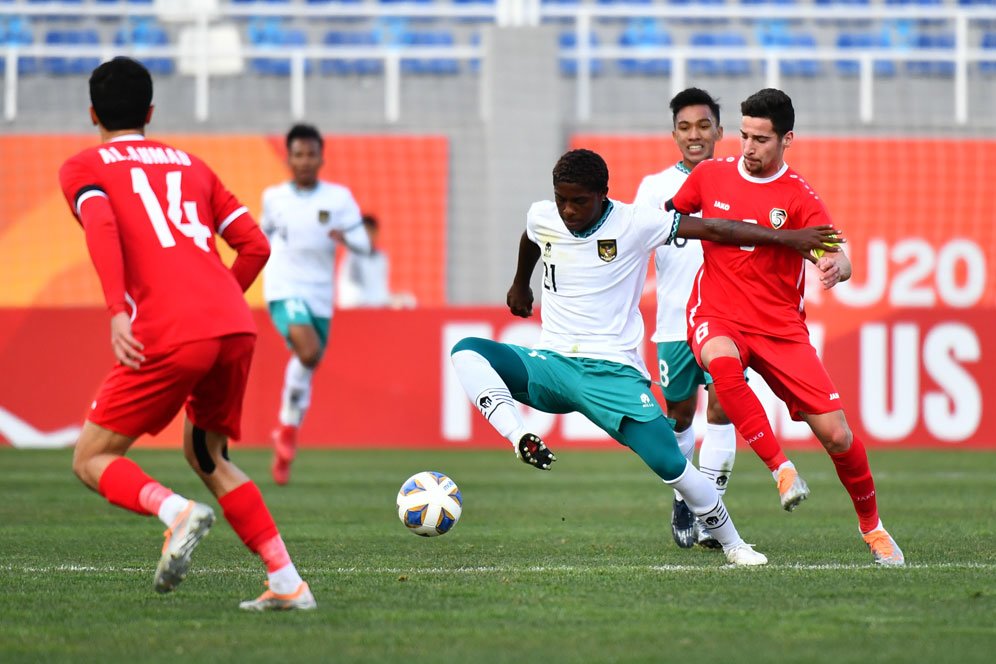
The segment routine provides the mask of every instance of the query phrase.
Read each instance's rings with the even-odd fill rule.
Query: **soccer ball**
[[[460,490],[454,481],[442,473],[431,471],[423,471],[412,476],[403,484],[397,495],[398,516],[404,525],[413,533],[427,537],[433,537],[449,532],[459,519],[462,511],[462,498]]]

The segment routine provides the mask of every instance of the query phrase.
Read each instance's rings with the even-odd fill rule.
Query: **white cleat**
[[[875,563],[885,566],[905,566],[904,554],[894,540],[884,528],[879,528],[867,534],[863,534],[863,538],[873,556]]]
[[[260,612],[267,611],[302,610],[312,610],[318,607],[307,583],[303,581],[293,593],[281,594],[268,590],[254,600],[242,601],[238,607],[243,610]]]
[[[729,563],[736,566],[758,566],[768,564],[768,559],[764,554],[754,551],[753,546],[744,542],[740,543],[728,549],[723,549]]]
[[[156,570],[154,585],[157,592],[168,593],[175,589],[186,576],[191,562],[191,556],[194,549],[207,534],[215,518],[213,510],[209,506],[189,500],[187,505],[165,533],[165,539],[160,560]]]
[[[780,496],[780,500],[782,508],[790,512],[792,511],[811,494],[807,484],[794,467],[787,465],[779,470],[776,482]]]

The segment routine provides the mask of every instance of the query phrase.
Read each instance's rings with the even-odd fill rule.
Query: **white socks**
[[[461,350],[451,355],[451,361],[462,386],[471,401],[498,432],[515,446],[526,432],[521,415],[508,389],[499,375],[485,358],[478,353],[468,350]]]
[[[308,368],[300,362],[296,355],[292,355],[286,367],[279,419],[281,425],[300,426],[306,411],[310,403],[312,378],[314,370]]]
[[[292,562],[288,564],[274,572],[268,574],[269,589],[273,592],[278,594],[285,595],[295,592],[303,581]]]
[[[157,516],[169,529],[173,523],[189,502],[186,498],[174,492],[161,503]]]
[[[695,447],[695,432],[693,427],[691,426],[681,432],[675,431],[675,436],[679,449],[686,459],[691,463],[693,458]],[[675,490],[675,500],[683,500],[682,496],[678,490]]]
[[[698,465],[700,471],[712,481],[720,495],[724,495],[733,469],[736,453],[736,432],[733,424],[720,425],[714,424],[707,424],[706,434],[700,447]]]
[[[743,541],[727,512],[721,498],[712,482],[688,462],[683,473],[676,479],[664,482],[680,492],[689,508],[702,522],[725,550],[742,543]]]

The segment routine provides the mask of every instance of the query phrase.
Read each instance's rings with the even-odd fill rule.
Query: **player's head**
[[[362,215],[362,223],[370,239],[372,245],[375,243],[379,234],[379,224],[376,218],[373,215],[367,214]]]
[[[317,128],[311,125],[301,124],[295,124],[288,132],[286,136],[287,158],[289,167],[296,185],[303,188],[311,188],[316,184],[320,170],[324,164],[323,150],[324,144],[323,138]]]
[[[577,149],[568,152],[561,156],[553,170],[553,179],[555,199],[559,214],[566,227],[573,232],[583,231],[592,225],[601,217],[608,192],[608,168],[601,156],[591,150]]]
[[[145,66],[135,60],[125,57],[116,57],[111,60],[103,63],[93,70],[89,80],[89,88],[91,103],[91,118],[107,131],[134,130],[142,130],[151,118],[153,87],[151,76]]]
[[[700,162],[713,157],[717,141],[722,138],[723,132],[720,122],[720,108],[717,101],[706,91],[694,87],[685,89],[673,97],[670,102],[674,127],[672,135],[682,155],[682,159],[686,167],[693,168]]]
[[[741,145],[744,167],[752,176],[764,178],[775,174],[784,165],[784,152],[791,144],[794,138],[794,109],[790,97],[781,90],[766,88],[752,95],[741,103]]]

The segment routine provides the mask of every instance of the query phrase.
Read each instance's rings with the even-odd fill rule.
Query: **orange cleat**
[[[904,555],[894,540],[884,528],[879,528],[862,536],[870,550],[876,563],[885,566],[903,566],[905,563]]]
[[[289,481],[290,467],[296,453],[298,427],[291,425],[282,425],[272,432],[272,436],[274,444],[274,457],[271,466],[271,472],[276,485],[286,485]]]
[[[317,608],[317,604],[307,583],[303,581],[293,593],[285,594],[278,594],[268,589],[256,599],[241,602],[239,608],[243,610],[254,611],[309,610]]]
[[[777,479],[777,486],[780,496],[781,506],[787,511],[792,511],[804,500],[809,497],[810,491],[807,484],[801,477],[793,465],[784,465],[778,470]]]
[[[215,518],[213,510],[206,505],[189,500],[187,505],[166,532],[161,557],[156,570],[154,586],[158,593],[168,593],[175,589],[186,576],[190,566],[193,550],[207,534]]]

